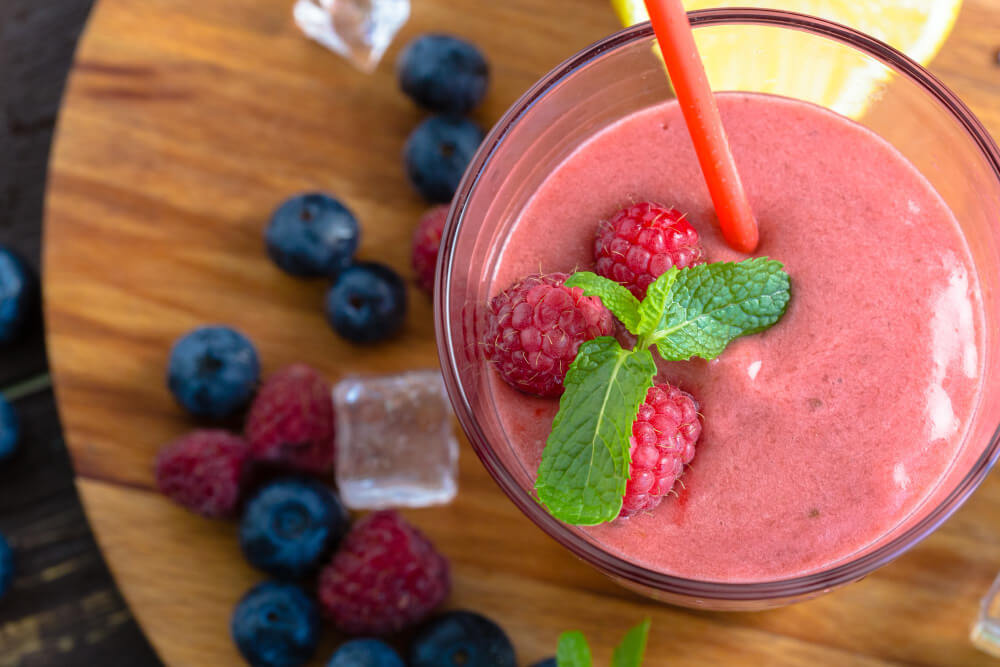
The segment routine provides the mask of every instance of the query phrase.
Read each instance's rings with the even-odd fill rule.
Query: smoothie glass
[[[609,552],[582,531],[552,518],[532,497],[532,474],[520,463],[496,414],[487,374],[493,372],[476,352],[482,325],[477,305],[487,302],[500,253],[521,210],[547,174],[584,140],[617,119],[671,97],[671,91],[653,47],[654,37],[648,24],[638,25],[602,40],[564,62],[535,85],[500,120],[474,158],[455,197],[441,246],[435,301],[437,339],[445,381],[458,418],[483,464],[512,501],[548,534],[579,557],[624,586],[660,600],[692,607],[738,610],[773,607],[813,597],[860,578],[897,557],[932,532],[955,511],[984,478],[1000,451],[1000,357],[996,331],[1000,331],[1000,292],[995,288],[1000,272],[1000,152],[981,124],[957,97],[921,67],[887,45],[851,29],[816,18],[774,10],[722,9],[693,12],[690,17],[696,35],[725,30],[731,58],[750,64],[777,49],[784,67],[800,70],[801,76],[761,78],[769,88],[749,92],[769,92],[815,102],[822,100],[822,89],[803,94],[802,79],[824,79],[817,55],[834,53],[862,75],[882,81],[866,98],[858,122],[882,136],[918,168],[960,220],[983,287],[984,333],[983,388],[966,438],[945,478],[907,518],[869,545],[814,573],[781,580],[732,583],[687,579],[644,568]],[[784,91],[779,81],[797,81]]]

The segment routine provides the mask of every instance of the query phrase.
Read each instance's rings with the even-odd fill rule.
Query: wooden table
[[[261,248],[261,229],[271,208],[291,192],[317,187],[336,193],[358,213],[365,233],[360,256],[388,262],[408,275],[409,235],[423,205],[405,182],[399,157],[404,138],[422,115],[396,89],[390,64],[401,43],[416,33],[442,29],[469,36],[483,47],[494,64],[494,84],[478,119],[489,125],[537,77],[570,53],[617,28],[604,0],[509,0],[505,2],[414,0],[414,15],[376,75],[364,76],[302,38],[291,24],[287,0],[100,0],[82,42],[66,96],[52,163],[46,225],[46,313],[57,394],[83,501],[109,564],[134,612],[163,659],[171,665],[226,665],[238,661],[226,631],[231,606],[260,576],[240,560],[232,524],[197,519],[154,493],[150,463],[159,445],[194,426],[173,403],[162,381],[167,350],[174,337],[203,322],[227,322],[247,331],[259,346],[265,371],[302,359],[336,376],[354,372],[384,372],[435,364],[430,301],[414,289],[407,329],[391,346],[353,348],[327,331],[319,307],[325,284],[293,280],[271,267]],[[991,478],[966,506],[927,542],[864,581],[817,600],[760,614],[727,614],[689,611],[653,603],[619,588],[567,554],[512,508],[467,448],[462,453],[460,498],[448,507],[407,512],[453,561],[456,582],[450,605],[481,610],[507,628],[524,663],[552,654],[558,632],[576,627],[592,638],[599,665],[626,627],[647,615],[654,620],[647,665],[721,664],[987,664],[966,638],[980,597],[1000,566],[1000,533],[996,529],[1000,482]],[[1000,91],[994,53],[1000,41],[1000,2],[968,0],[952,38],[932,69],[959,92],[995,132],[1000,130]]]
[[[119,594],[91,534],[78,499],[52,392],[44,389],[15,401],[24,429],[22,453],[0,466],[0,529],[16,550],[17,574],[12,591],[0,602],[0,667],[90,667],[109,664],[118,667],[148,667],[159,663]],[[36,267],[41,243],[42,206],[50,143],[64,83],[78,35],[90,10],[91,0],[67,0],[39,3],[32,0],[5,0],[0,5],[0,155],[0,243],[14,246]],[[40,317],[20,343],[0,350],[0,391],[45,373],[47,366]]]

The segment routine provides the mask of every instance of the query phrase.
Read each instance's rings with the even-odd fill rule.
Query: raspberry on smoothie
[[[584,296],[582,290],[565,286],[567,273],[529,275],[492,299],[488,308],[488,329],[484,343],[486,357],[508,383],[522,391],[540,396],[559,396],[563,390],[563,382],[568,368],[576,356],[581,343],[599,336],[611,335],[613,316],[596,298]]]
[[[594,244],[595,273],[625,285],[638,299],[644,298],[649,284],[672,267],[684,268],[704,262],[704,252],[697,232],[680,211],[652,202],[641,202],[624,208],[600,225]]]
[[[620,516],[625,517],[654,509],[672,489],[694,457],[696,444],[703,429],[698,414],[698,405],[691,395],[666,383],[661,383],[650,388],[633,424],[630,442],[630,470]]]

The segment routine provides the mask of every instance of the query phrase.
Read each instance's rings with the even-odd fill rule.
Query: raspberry
[[[449,565],[446,559],[438,553],[424,535],[404,521],[396,511],[376,511],[356,523],[330,562],[319,575],[318,596],[324,612],[339,630],[346,633],[383,635],[399,631],[422,620],[447,597],[450,587]]]
[[[648,285],[672,267],[685,268],[704,262],[704,254],[697,232],[678,210],[650,202],[643,202],[626,207],[600,226],[594,245],[596,273],[624,285],[639,299],[644,298]]]
[[[698,414],[698,405],[690,394],[665,383],[651,387],[632,427],[630,479],[627,484],[620,516],[627,517],[639,512],[654,509],[671,489],[695,454],[695,445],[703,429]]]
[[[521,391],[545,397],[562,395],[565,375],[576,354],[581,343],[599,336],[611,335],[613,328],[613,317],[596,297],[585,297],[581,289],[566,287],[564,283],[568,277],[565,273],[531,275],[516,283],[492,299],[488,306],[485,354],[506,382]]]
[[[232,516],[239,502],[241,487],[248,469],[249,449],[244,439],[222,430],[197,430],[163,447],[156,458],[155,473],[157,484],[161,492],[179,504],[203,516],[214,518]]]
[[[427,292],[431,292],[434,286],[436,265],[442,234],[449,210],[447,205],[441,205],[430,209],[421,217],[413,237],[412,264],[416,273],[418,285]]]
[[[335,450],[335,426],[330,384],[317,370],[303,364],[295,364],[280,370],[270,376],[260,389],[249,411],[245,431],[254,458],[308,472],[318,473],[327,471],[333,465]]]

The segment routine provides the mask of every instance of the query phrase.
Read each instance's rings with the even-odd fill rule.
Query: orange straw
[[[757,246],[759,238],[758,228],[736,168],[715,100],[695,44],[691,27],[680,0],[645,0],[646,7],[691,138],[726,242],[733,248],[744,253],[752,253]]]

